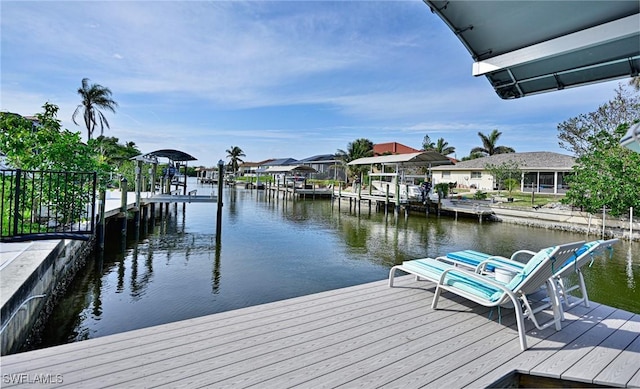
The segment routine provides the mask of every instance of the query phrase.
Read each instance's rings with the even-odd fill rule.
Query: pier
[[[373,207],[377,211],[383,209],[388,209],[393,208],[397,211],[404,211],[405,215],[412,211],[416,211],[427,215],[443,213],[454,216],[456,220],[460,216],[477,218],[481,222],[495,213],[490,207],[478,202],[468,201],[461,201],[445,199],[438,202],[433,202],[428,200],[424,202],[414,199],[401,198],[397,199],[395,197],[381,194],[361,193],[349,191],[334,191],[333,196],[337,201],[339,208],[341,205],[341,201],[349,201],[349,208],[360,213],[363,202],[370,213]]]
[[[269,183],[262,188],[268,193],[268,196],[272,197],[277,197],[281,195],[284,198],[300,198],[302,199],[331,198],[333,194],[333,189],[329,188],[318,188],[313,185],[308,185],[303,188],[280,185]]]
[[[496,313],[449,294],[443,294],[441,310],[430,309],[435,284],[402,275],[396,279],[396,288],[389,288],[386,280],[280,301],[54,347],[2,357],[3,387],[189,387],[280,388],[387,387],[403,388],[432,387],[512,387],[524,382],[532,386],[635,387],[640,386],[640,315],[594,303],[589,308],[578,306],[567,312],[562,330],[527,328],[528,351],[520,351],[512,311],[505,309],[499,321]],[[32,379],[49,374],[50,380],[45,385]]]

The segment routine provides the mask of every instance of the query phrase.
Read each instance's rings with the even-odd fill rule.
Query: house
[[[549,193],[557,194],[566,192],[568,188],[565,181],[565,177],[570,174],[575,163],[575,158],[570,156],[552,152],[525,152],[519,153],[498,154],[486,157],[460,162],[452,166],[440,166],[431,168],[433,184],[445,182],[450,183],[456,183],[456,187],[475,189],[486,191],[495,190],[497,186],[492,175],[485,166],[489,165],[498,165],[511,161],[517,163],[522,173],[520,190],[524,192]]]
[[[275,159],[267,160],[267,162],[261,163],[259,167],[261,168],[265,168],[273,166],[285,166],[298,164],[298,160],[291,158],[281,158],[279,159]]]
[[[374,144],[373,151],[374,156],[386,155],[391,154],[402,154],[417,153],[421,151],[399,143],[395,142],[389,142],[385,143]]]
[[[322,179],[333,179],[344,180],[345,175],[343,166],[341,161],[337,159],[335,154],[325,154],[321,155],[317,155],[299,160],[297,163],[303,165],[310,166],[317,171],[315,178]]]
[[[274,159],[268,159],[258,162],[243,162],[243,163],[239,165],[239,174],[240,176],[249,175],[255,175],[260,166],[262,166],[272,162],[276,160]]]

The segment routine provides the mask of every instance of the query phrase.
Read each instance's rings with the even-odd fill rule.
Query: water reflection
[[[634,244],[632,242],[628,245],[626,266],[627,284],[628,288],[634,291],[636,287],[635,278],[633,271],[633,257],[632,252],[633,254],[632,248]]]
[[[446,252],[472,248],[480,251],[506,255],[523,248],[535,250],[555,244],[585,239],[585,235],[497,223],[480,223],[475,219],[452,219],[435,215],[405,215],[392,212],[356,212],[343,204],[340,211],[327,200],[287,200],[266,195],[264,191],[225,188],[222,233],[215,235],[216,205],[203,203],[171,205],[163,210],[163,218],[136,233],[132,230],[123,250],[120,240],[107,239],[104,256],[98,254],[75,279],[46,327],[42,346],[48,346],[120,332],[368,282],[386,278],[390,267],[405,260],[442,255]],[[639,275],[637,247],[622,241],[615,247],[612,258],[597,258],[585,274],[591,300],[640,313],[636,286]],[[197,194],[207,194],[199,188]]]
[[[221,260],[221,246],[220,241],[221,240],[217,239],[214,252],[215,252],[215,257],[213,262],[212,273],[212,294],[218,294],[220,290],[221,274],[220,268]]]

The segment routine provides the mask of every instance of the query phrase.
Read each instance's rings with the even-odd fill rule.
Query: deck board
[[[437,311],[430,308],[435,285],[426,281],[416,281],[410,276],[396,277],[396,287],[390,289],[385,280],[167,324],[50,348],[1,357],[3,374],[61,374],[64,382],[45,385],[39,382],[28,385],[3,381],[3,387],[135,387],[298,388],[443,387],[483,387],[514,370],[618,386],[637,385],[640,375],[637,361],[640,356],[640,316],[595,303],[589,308],[578,306],[567,312],[562,331],[549,328],[539,332],[528,322],[527,340],[531,349],[520,351],[513,311],[505,309],[500,323],[486,308],[444,292]]]
[[[558,378],[565,378],[563,373],[580,363],[581,358],[600,345],[606,338],[610,336],[629,319],[634,315],[630,313],[620,310],[616,310],[610,315],[603,319],[565,347],[564,346],[563,353],[556,353],[537,365],[533,370],[536,374],[541,375]],[[577,370],[581,368],[581,376],[579,381],[591,382],[600,371],[596,366],[592,365],[587,368],[583,366],[577,366]]]
[[[450,322],[442,321],[436,325],[429,323],[419,328],[410,329],[402,328],[395,332],[400,336],[392,342],[385,338],[378,341],[384,344],[388,344],[388,350],[382,353],[375,353],[369,349],[362,353],[362,358],[340,367],[326,375],[316,377],[304,383],[310,387],[330,387],[337,386],[346,382],[349,387],[373,387],[397,378],[402,373],[402,369],[414,364],[413,369],[419,364],[424,363],[425,351],[431,356],[437,355],[436,348],[441,347],[454,348],[460,345],[454,343],[456,338],[460,335],[478,328],[478,321],[472,318],[457,322],[457,326],[451,327]],[[440,310],[432,314],[442,314]]]
[[[553,338],[562,333],[566,341],[573,339],[575,332],[580,330],[572,327],[580,319],[580,315],[587,313],[594,309],[593,305],[591,308],[575,307],[570,313],[566,313],[567,320],[562,323],[564,331],[556,332],[553,326],[540,331],[535,329],[529,322],[527,326],[528,331],[527,342],[530,348],[526,353],[520,353],[518,342],[508,342],[491,352],[484,358],[480,358],[472,365],[464,369],[452,370],[441,378],[433,382],[433,386],[446,387],[454,386],[459,387],[484,387],[496,381],[503,376],[514,370],[527,370],[554,353],[564,342],[554,342]]]
[[[571,380],[588,381],[593,382],[600,373],[600,371],[596,372],[583,368],[586,366],[602,366],[603,370],[607,366],[626,348],[627,348],[640,333],[640,315],[634,315],[612,331],[613,333],[596,346],[591,346],[588,354],[575,363],[572,367],[566,370],[561,376],[565,379]],[[640,366],[640,355],[636,355],[636,363]],[[610,384],[601,377],[600,380],[601,384]],[[611,381],[615,382],[615,378]]]
[[[602,305],[592,303],[590,308],[578,306],[565,313],[566,319],[563,323],[563,330],[559,331],[549,328],[542,331],[536,331],[537,336],[544,337],[523,354],[513,350],[513,345],[508,345],[509,350],[503,350],[506,356],[516,354],[502,366],[495,366],[492,371],[489,366],[483,370],[484,374],[479,376],[472,382],[471,386],[478,387],[484,387],[494,382],[511,371],[517,371],[525,373],[544,375],[534,370],[536,366],[548,359],[568,345],[595,325],[592,317],[602,317],[613,313],[615,309]],[[559,378],[560,372],[551,377]],[[532,337],[528,336],[528,341]]]
[[[456,331],[450,331],[452,312],[445,313],[435,312],[431,315],[423,315],[410,322],[399,323],[379,329],[355,338],[352,341],[319,350],[304,357],[296,356],[296,364],[300,363],[305,368],[286,366],[282,364],[270,372],[272,378],[261,383],[271,387],[287,387],[304,385],[311,388],[319,385],[306,382],[312,379],[321,382],[334,375],[338,376],[340,381],[345,381],[347,376],[361,375],[363,371],[368,371],[373,367],[371,359],[383,357],[387,363],[391,363],[390,359],[402,358],[423,351],[426,343],[413,341],[427,336],[437,343],[446,342],[455,339]],[[472,319],[462,322],[458,330],[476,327],[478,322]],[[421,321],[419,328],[406,328],[412,326]],[[341,371],[339,375],[335,375],[337,371]]]
[[[640,387],[640,369],[632,378],[632,379],[628,381],[627,386],[629,387],[633,387],[637,388]]]
[[[614,382],[627,382],[627,386],[632,387],[640,387],[640,363],[638,363],[640,356],[640,331],[636,331],[636,337],[628,346],[617,355],[616,359],[609,363],[599,375],[595,378],[594,383],[605,385]]]

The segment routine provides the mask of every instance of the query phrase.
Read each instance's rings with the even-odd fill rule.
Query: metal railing
[[[32,170],[0,170],[0,194],[1,198],[0,211],[0,242],[47,239],[77,239],[88,240],[94,232],[96,209],[96,193],[97,173],[90,172],[30,171]]]

